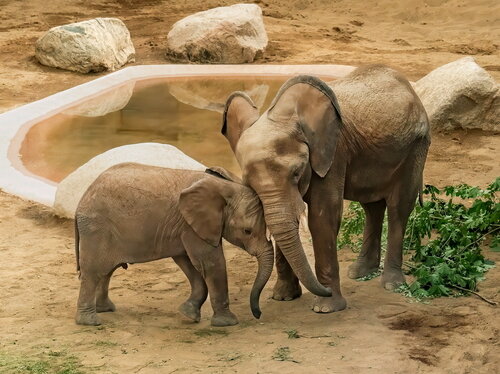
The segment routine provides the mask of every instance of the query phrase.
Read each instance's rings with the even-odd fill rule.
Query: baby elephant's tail
[[[76,259],[77,271],[80,279],[80,273],[79,254],[79,246],[80,238],[78,226],[78,221],[76,215],[74,220],[75,224],[74,229],[75,227],[75,249]]]

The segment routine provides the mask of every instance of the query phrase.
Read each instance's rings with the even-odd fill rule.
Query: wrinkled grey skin
[[[226,267],[221,241],[222,237],[256,257],[258,261],[258,271],[251,293],[250,301],[253,314],[256,318],[260,318],[259,297],[272,272],[274,256],[272,243],[266,238],[266,230],[261,202],[250,188],[234,181],[235,177],[221,168],[213,168],[206,171],[178,170],[129,163],[124,163],[110,168],[101,174],[82,197],[75,214],[75,225],[77,266],[80,271],[81,285],[77,308],[76,323],[86,325],[100,325],[96,312],[114,311],[115,307],[107,294],[111,275],[120,266],[126,267],[128,263],[142,263],[168,257],[172,257],[188,278],[191,285],[191,296],[178,308],[182,313],[196,322],[200,321],[200,308],[209,293],[214,314],[211,321],[213,326],[225,326],[237,324],[238,320],[229,308],[228,289]]]
[[[384,213],[387,208],[389,221],[388,244],[381,284],[389,290],[404,282],[402,270],[402,241],[408,217],[422,186],[422,174],[430,140],[428,119],[422,104],[407,80],[394,70],[381,65],[373,65],[357,69],[349,75],[328,85],[317,78],[306,76],[293,77],[280,89],[269,109],[261,115],[248,96],[238,92],[231,94],[227,101],[224,116],[222,132],[228,140],[242,169],[243,182],[255,190],[263,204],[266,222],[277,244],[276,261],[278,276],[273,297],[278,300],[290,300],[302,295],[298,279],[312,292],[320,296],[315,298],[313,311],[326,313],[344,309],[347,303],[341,294],[336,242],[341,219],[343,198],[360,202],[366,213],[363,246],[358,258],[349,270],[349,276],[354,279],[366,275],[379,268],[381,231]],[[299,216],[304,208],[304,201],[308,204],[308,221],[312,236],[315,256],[316,280],[305,257],[299,236]],[[325,297],[323,286],[331,287],[332,297]]]

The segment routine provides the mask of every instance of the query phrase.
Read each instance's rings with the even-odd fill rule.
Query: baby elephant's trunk
[[[250,297],[250,304],[252,312],[255,318],[259,319],[261,315],[261,311],[259,305],[259,301],[260,295],[262,291],[269,279],[271,275],[274,263],[274,254],[273,247],[271,242],[269,242],[269,247],[262,251],[257,254],[258,267],[258,271],[252,289]]]

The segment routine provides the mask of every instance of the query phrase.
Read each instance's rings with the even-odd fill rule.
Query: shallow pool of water
[[[191,157],[208,166],[219,165],[239,174],[239,168],[227,142],[220,132],[223,107],[227,96],[235,90],[248,92],[258,107],[267,108],[281,85],[288,78],[244,77],[205,77],[201,78],[172,78],[152,79],[128,83],[66,110],[40,122],[30,128],[22,144],[20,151],[22,162],[29,171],[57,183],[70,173],[93,157],[117,146],[142,142],[155,142],[172,144]]]

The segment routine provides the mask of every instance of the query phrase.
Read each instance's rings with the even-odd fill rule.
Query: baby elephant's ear
[[[220,187],[218,181],[211,177],[207,177],[200,180],[195,183],[181,192],[179,203],[179,208],[183,217],[199,237],[212,246],[217,247],[220,243],[222,235],[223,225],[223,213],[226,202],[220,191]]]

